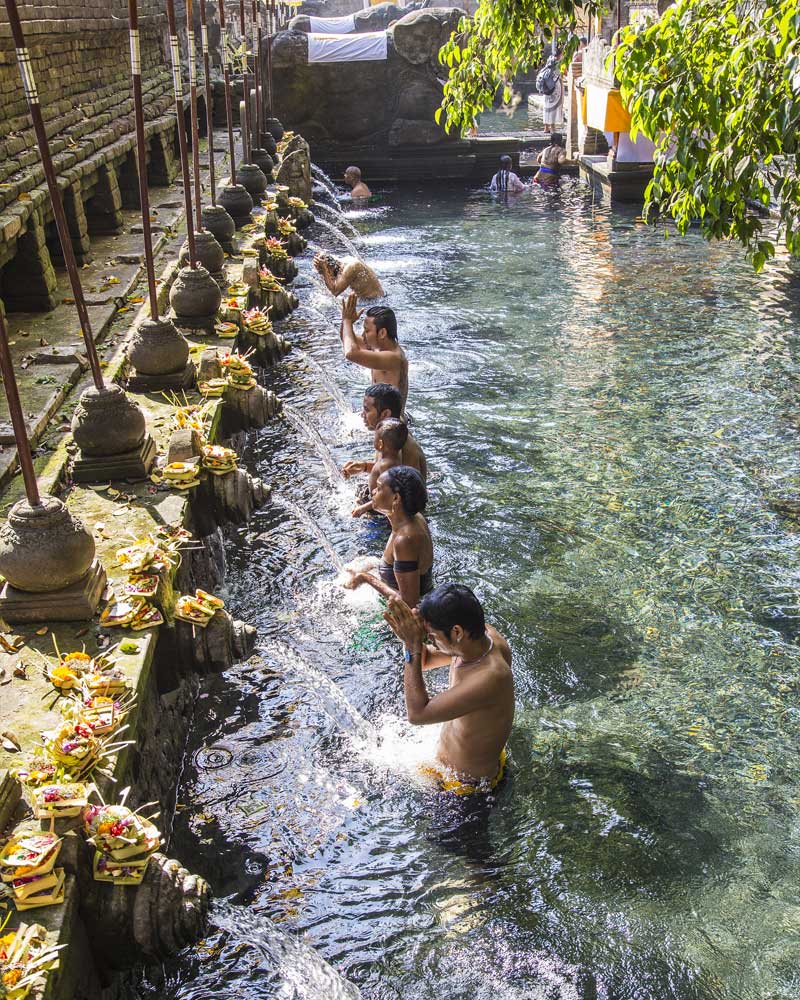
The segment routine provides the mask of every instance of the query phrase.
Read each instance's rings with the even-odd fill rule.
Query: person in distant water
[[[505,746],[511,732],[515,710],[514,685],[509,644],[495,628],[486,624],[483,607],[468,587],[451,583],[440,585],[424,597],[413,612],[400,596],[392,598],[384,617],[405,647],[404,689],[408,720],[414,725],[443,724],[437,750],[438,767],[423,769],[437,778],[442,789],[459,795],[491,791],[502,779],[506,762]],[[446,690],[432,697],[428,692],[422,671],[449,665],[449,684]],[[433,640],[433,645],[426,644],[426,637]]]
[[[363,314],[357,310],[357,295],[351,292],[342,304],[342,323],[340,331],[345,359],[371,370],[373,383],[388,383],[398,388],[405,408],[408,390],[408,362],[405,354],[398,342],[397,323],[394,311],[390,307],[374,306],[366,310],[362,337],[354,332],[354,324]]]
[[[552,133],[554,128],[560,128],[564,122],[563,100],[564,96],[564,87],[562,75],[557,69],[557,61],[559,56],[554,43],[552,54],[549,61],[553,63],[554,69],[553,87],[549,93],[543,93],[543,125],[545,133]]]
[[[403,411],[402,398],[398,389],[387,383],[377,383],[370,386],[364,394],[362,409],[362,419],[367,429],[374,430],[381,421],[401,418]],[[408,430],[407,437],[401,452],[402,464],[416,469],[421,475],[423,482],[427,482],[427,464],[424,452]],[[374,460],[351,460],[344,464],[342,471],[346,478],[358,473],[371,472],[375,461],[380,460],[377,451]]]
[[[359,300],[366,300],[379,298],[386,294],[375,272],[360,259],[351,257],[341,259],[326,252],[320,252],[313,258],[313,265],[322,278],[326,286],[333,295],[337,296],[349,288],[357,295]]]
[[[362,180],[360,168],[353,166],[349,166],[344,173],[344,181],[351,189],[351,197],[353,201],[365,201],[372,197],[372,193],[368,186]]]
[[[380,476],[391,468],[402,465],[402,449],[408,439],[408,427],[401,419],[389,418],[378,423],[374,432],[374,444],[376,456],[369,473],[368,494],[371,497]],[[375,508],[372,499],[353,508],[352,516],[359,517]],[[362,469],[352,469],[360,463],[347,463],[342,470],[346,479]]]
[[[521,179],[512,171],[512,162],[511,157],[505,155],[500,157],[500,169],[493,177],[489,186],[489,190],[494,193],[519,193],[525,190],[525,186]]]
[[[387,517],[391,527],[391,533],[378,566],[379,578],[366,571],[348,570],[349,578],[344,587],[354,589],[362,584],[370,585],[387,599],[399,595],[407,607],[415,608],[421,596],[432,589],[433,544],[423,512],[427,503],[427,490],[418,472],[406,466],[396,466],[380,475],[372,495],[373,508]]]
[[[552,133],[551,142],[538,156],[539,169],[534,178],[535,182],[545,187],[554,187],[558,185],[559,177],[559,168],[566,160],[566,155],[563,145],[563,137],[558,133]]]

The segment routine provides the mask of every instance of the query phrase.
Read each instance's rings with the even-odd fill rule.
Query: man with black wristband
[[[515,706],[510,647],[501,634],[491,626],[486,625],[482,606],[469,588],[454,584],[443,584],[424,597],[413,612],[400,598],[391,598],[384,618],[405,646],[404,689],[409,722],[421,725],[443,723],[437,751],[438,767],[425,770],[437,777],[442,788],[460,795],[490,791],[502,780],[506,759],[505,745],[512,727]],[[447,690],[430,698],[422,671],[449,665],[449,685]],[[433,639],[434,645],[427,645],[426,637]]]

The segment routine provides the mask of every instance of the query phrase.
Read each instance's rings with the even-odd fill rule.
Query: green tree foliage
[[[765,222],[751,211],[751,203],[767,207],[773,198],[780,208],[779,237],[792,254],[800,254],[800,54],[800,7],[797,0],[768,0],[748,3],[741,0],[679,0],[658,22],[638,31],[625,29],[615,54],[615,71],[632,116],[632,132],[640,131],[656,142],[655,172],[646,194],[646,212],[672,215],[681,234],[697,219],[707,239],[735,238],[745,247],[758,271],[775,251],[773,237],[765,235]]]
[[[623,96],[631,110],[633,135],[640,131],[656,143],[654,177],[645,195],[645,213],[651,218],[671,216],[682,234],[697,220],[706,239],[738,239],[758,270],[775,251],[774,227],[752,211],[752,205],[779,204],[778,238],[792,254],[800,254],[800,5],[797,0],[679,0],[657,22],[641,29],[624,29],[613,57]],[[463,19],[439,58],[450,70],[437,120],[463,133],[481,110],[491,106],[499,86],[507,86],[516,73],[541,65],[544,43],[558,30],[565,66],[577,46],[577,5],[568,0],[481,0],[475,18]],[[605,5],[592,0],[581,8],[586,16],[601,13]]]

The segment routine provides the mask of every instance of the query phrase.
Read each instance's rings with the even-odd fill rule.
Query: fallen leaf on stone
[[[19,664],[13,668],[13,676],[19,679],[27,679],[26,665]]]
[[[75,302],[74,298],[68,297],[64,297],[66,298],[62,298],[62,304],[66,304],[71,305],[75,304]]]
[[[0,734],[2,737],[2,748],[8,752],[15,753],[21,751],[21,745],[18,738],[11,731],[7,731]]]
[[[43,635],[47,634],[49,630],[47,626],[45,626],[35,631],[37,635]]]
[[[125,516],[130,512],[130,508],[126,507],[122,507],[112,512],[112,516],[115,517]]]
[[[75,633],[75,638],[79,638],[86,635],[89,631],[89,626],[86,626]]]
[[[44,347],[49,346],[49,342],[44,338],[42,336],[39,340],[39,346]]]
[[[123,306],[118,309],[118,313],[123,313],[131,310],[129,306]]]
[[[23,637],[18,635],[0,635],[0,646],[7,652],[11,653],[16,652],[24,645],[25,641]]]
[[[143,299],[144,298],[136,296],[138,297],[130,297],[128,300],[129,303],[143,303]]]
[[[25,201],[31,200],[31,195],[27,192],[21,192],[18,196],[18,200]]]
[[[108,284],[118,284],[120,283],[120,279],[114,276],[110,276],[105,279]]]
[[[6,677],[5,670],[4,668],[0,668],[0,686],[5,686],[11,682],[11,677]]]
[[[121,491],[118,490],[109,486],[107,490],[108,494],[111,498],[116,498],[121,495]]]

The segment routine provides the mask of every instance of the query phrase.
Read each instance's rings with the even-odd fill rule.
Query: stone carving
[[[321,64],[308,64],[307,55],[308,35],[298,30],[282,32],[275,37],[273,44],[275,100],[287,128],[300,132],[312,144],[346,148],[355,145],[383,146],[390,143],[393,147],[443,144],[457,140],[457,135],[449,136],[434,123],[434,114],[441,102],[444,71],[438,62],[438,51],[456,28],[464,12],[458,8],[433,7],[411,12],[390,24],[388,31],[388,57],[385,61]]]
[[[308,204],[312,199],[311,159],[309,145],[302,136],[297,135],[290,142],[284,151],[283,158],[276,176],[276,183],[288,186],[290,196],[298,197]]]

